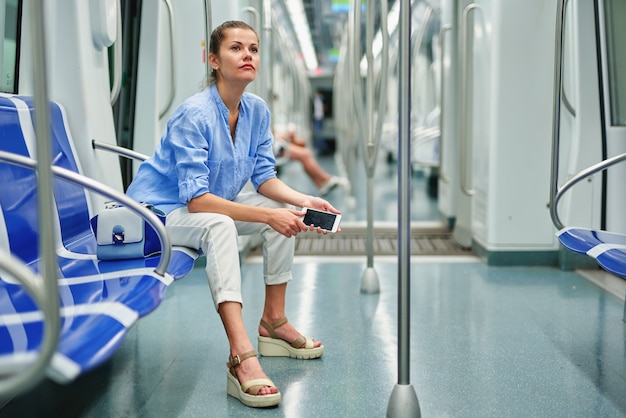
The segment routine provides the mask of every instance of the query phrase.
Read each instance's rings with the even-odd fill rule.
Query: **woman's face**
[[[254,31],[248,29],[236,28],[230,28],[225,31],[218,55],[210,54],[210,60],[211,66],[217,70],[218,76],[218,82],[237,83],[243,83],[247,84],[253,81],[256,77],[257,70],[260,62],[258,39]]]

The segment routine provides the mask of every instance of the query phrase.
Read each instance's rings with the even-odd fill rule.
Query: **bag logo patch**
[[[117,245],[124,244],[125,242],[125,231],[122,225],[115,225],[112,230],[112,243],[113,245]]]

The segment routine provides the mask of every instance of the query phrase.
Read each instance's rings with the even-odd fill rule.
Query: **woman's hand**
[[[314,229],[307,227],[302,220],[305,212],[302,211],[284,208],[277,208],[272,210],[272,215],[268,225],[281,234],[289,238],[294,236],[303,231],[312,230]]]
[[[336,209],[327,201],[319,197],[308,196],[303,203],[301,207],[307,207],[324,211],[339,214],[342,213]]]
[[[306,207],[320,210],[337,214],[340,214],[341,212],[335,208],[327,201],[319,197],[309,196],[305,200],[302,207]],[[315,228],[314,226],[307,226],[309,231],[313,231],[314,229],[318,233],[326,234],[329,232],[319,227]],[[340,226],[337,230],[337,232],[341,232]],[[303,217],[306,212],[301,212]]]
[[[268,180],[259,186],[258,192],[273,200],[286,203],[303,208],[307,207],[337,214],[341,213],[327,201],[321,198],[303,194],[294,190],[277,178],[273,178]],[[279,209],[273,209],[269,221],[263,220],[269,225],[278,232],[288,237],[294,236],[303,231],[315,231],[325,234],[329,232],[320,228],[310,227],[304,224],[302,220],[306,212],[302,211],[281,208]]]

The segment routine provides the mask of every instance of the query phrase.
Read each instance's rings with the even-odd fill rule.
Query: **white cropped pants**
[[[293,259],[295,240],[281,235],[265,223],[244,222],[236,221],[225,215],[213,213],[190,213],[186,207],[175,209],[167,215],[166,226],[172,245],[201,249],[206,257],[206,272],[216,310],[220,303],[228,301],[243,303],[241,293],[241,278],[238,241],[238,235],[248,235],[260,233],[263,243],[264,281],[266,285],[274,285],[286,283],[292,279],[291,270]],[[233,201],[247,205],[277,208],[287,206],[257,193],[242,193]]]

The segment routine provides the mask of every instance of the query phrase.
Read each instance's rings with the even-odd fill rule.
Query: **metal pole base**
[[[387,418],[400,417],[411,417],[420,418],[421,414],[416,393],[412,385],[404,385],[396,384],[392,392],[388,406],[386,416]]]
[[[372,294],[376,293],[380,293],[380,288],[378,275],[376,271],[373,267],[368,267],[363,273],[361,283],[361,290],[360,288],[361,293]]]

